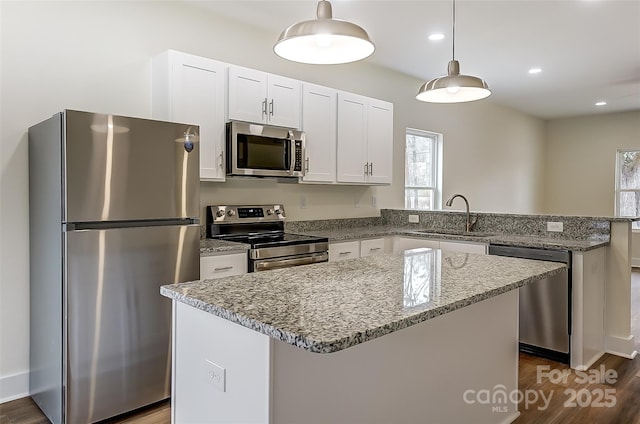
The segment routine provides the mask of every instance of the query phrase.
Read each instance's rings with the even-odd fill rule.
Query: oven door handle
[[[323,253],[292,258],[285,258],[262,260],[254,261],[254,271],[263,271],[275,269],[322,262],[326,262],[328,259],[328,253],[324,252]]]

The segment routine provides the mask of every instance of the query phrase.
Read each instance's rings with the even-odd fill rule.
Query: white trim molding
[[[0,404],[3,403],[29,396],[29,372],[27,371],[4,376],[0,376]]]
[[[633,334],[627,337],[619,337],[607,335],[605,339],[605,348],[606,352],[615,355],[623,357],[629,359],[634,359],[638,353],[635,348],[635,343]]]

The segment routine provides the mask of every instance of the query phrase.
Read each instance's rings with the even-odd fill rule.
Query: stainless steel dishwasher
[[[548,278],[530,284],[519,289],[519,343],[520,351],[568,364],[570,359],[571,315],[571,252],[566,250],[554,250],[496,245],[489,245],[489,255],[495,255],[563,263],[567,265],[567,270]]]

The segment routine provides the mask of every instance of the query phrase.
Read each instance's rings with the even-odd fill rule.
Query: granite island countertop
[[[557,263],[493,256],[446,252],[436,249],[414,249],[399,255],[383,255],[248,274],[214,280],[203,280],[160,287],[162,295],[311,352],[328,353],[339,351],[445,314],[520,287],[528,283],[560,272],[566,266]]]

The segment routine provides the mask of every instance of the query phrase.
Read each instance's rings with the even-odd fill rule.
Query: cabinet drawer
[[[440,249],[448,251],[454,251],[456,252],[467,253],[486,254],[486,245],[478,243],[469,243],[446,241],[440,241]]]
[[[247,273],[247,253],[237,253],[235,254],[229,254],[213,256],[205,256],[200,258],[200,279],[212,279],[225,277]]]
[[[385,252],[385,238],[379,238],[377,239],[370,239],[361,241],[360,249],[360,253],[361,257],[364,257],[377,254],[381,254]]]
[[[440,243],[438,240],[421,238],[403,237],[397,237],[394,239],[393,252],[397,254],[405,250],[420,248],[431,248],[436,249],[440,247]]]
[[[329,244],[329,262],[355,258],[360,257],[360,241],[349,241],[351,242],[333,243]]]

